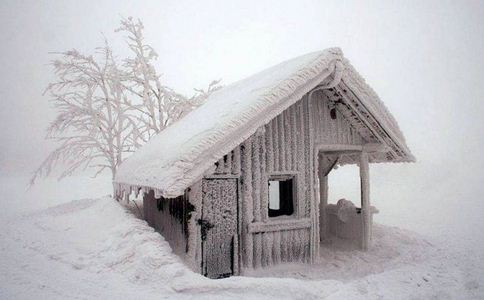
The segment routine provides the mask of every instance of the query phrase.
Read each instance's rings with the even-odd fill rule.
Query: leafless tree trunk
[[[133,120],[126,115],[127,108],[122,104],[122,100],[126,97],[122,82],[122,75],[113,57],[111,50],[107,44],[102,48],[98,48],[97,54],[101,57],[99,62],[92,56],[85,56],[74,50],[60,53],[61,57],[52,63],[55,72],[59,79],[47,87],[46,92],[52,99],[54,106],[59,112],[56,118],[47,129],[47,138],[57,140],[61,145],[50,154],[36,171],[31,180],[32,184],[40,176],[49,174],[55,165],[61,161],[65,169],[59,178],[70,175],[77,169],[81,168],[94,167],[97,175],[106,168],[110,170],[113,176],[122,160],[124,152],[133,151],[132,145],[137,136],[137,129]]]
[[[31,185],[40,177],[49,175],[57,164],[61,163],[64,169],[59,178],[71,175],[77,169],[95,168],[94,176],[109,168],[113,179],[117,169],[127,153],[133,152],[155,135],[199,105],[214,91],[219,88],[218,81],[213,81],[206,90],[197,90],[194,96],[186,97],[163,85],[153,63],[157,56],[153,48],[144,42],[143,33],[143,26],[140,21],[134,22],[132,18],[121,20],[121,26],[117,31],[126,33],[127,45],[134,55],[118,64],[106,40],[104,47],[98,48],[94,56],[84,55],[75,50],[59,53],[60,57],[51,63],[58,80],[47,87],[46,91],[58,112],[57,116],[47,129],[47,138],[57,141],[59,145],[43,162],[31,177]]]

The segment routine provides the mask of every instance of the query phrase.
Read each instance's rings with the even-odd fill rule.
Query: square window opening
[[[269,198],[269,207],[268,211],[269,217],[276,217],[285,215],[289,216],[294,213],[295,187],[295,181],[293,176],[279,176],[270,178],[268,182]]]

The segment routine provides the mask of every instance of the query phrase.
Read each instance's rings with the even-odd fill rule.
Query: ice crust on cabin
[[[332,78],[342,78],[365,103],[370,111],[378,117],[385,129],[402,149],[406,156],[401,158],[401,161],[414,161],[413,157],[405,144],[405,140],[395,120],[374,92],[343,56],[342,51],[338,48],[331,48],[326,50],[307,54],[279,64],[243,80],[234,83],[216,92],[201,106],[153,138],[134,154],[123,162],[118,171],[114,182],[117,195],[128,194],[133,190],[153,188],[156,196],[173,197],[181,195],[185,189],[203,177],[206,172],[212,169],[214,163],[256,132],[259,127],[267,123],[301,98],[313,88]]]

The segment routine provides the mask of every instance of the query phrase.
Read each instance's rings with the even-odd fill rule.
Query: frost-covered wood
[[[202,238],[202,259],[203,273],[210,278],[219,278],[229,276],[236,273],[238,254],[237,215],[237,179],[218,179],[215,178],[202,180],[202,217],[201,222]]]
[[[253,236],[247,233],[247,224],[252,223],[253,219],[253,202],[255,201],[252,197],[252,159],[251,161],[252,153],[252,138],[250,138],[240,146],[241,168],[241,198],[242,222],[240,223],[242,227],[242,245],[243,255],[242,255],[245,266],[253,266]]]
[[[361,148],[361,137],[354,131],[344,129],[340,135],[334,135],[332,131],[335,125],[331,126],[328,107],[329,103],[322,93],[316,93],[311,100],[307,97],[290,107],[283,113],[281,118],[275,118],[241,145],[229,153],[241,153],[241,156],[233,155],[231,167],[227,168],[219,168],[223,163],[223,159],[219,160],[214,174],[223,175],[237,174],[239,165],[242,171],[240,175],[241,189],[241,223],[242,261],[245,267],[256,267],[270,265],[283,261],[289,261],[289,258],[302,261],[310,258],[309,248],[310,226],[304,226],[296,228],[291,227],[293,223],[300,224],[299,219],[306,220],[310,219],[311,211],[319,209],[317,205],[310,206],[315,196],[313,192],[315,177],[308,175],[312,172],[306,164],[313,161],[309,156],[310,152],[308,148],[309,140],[324,141],[329,144],[335,144],[350,141]],[[296,178],[296,187],[297,201],[293,220],[281,221],[273,221],[268,216],[267,182],[269,174],[299,174]],[[323,125],[320,121],[314,121],[314,129],[310,138],[309,129],[309,116],[315,119],[327,119]],[[310,115],[309,101],[313,101],[312,106],[318,105],[320,109]],[[339,126],[346,128],[351,127],[343,118]],[[254,229],[263,227],[266,223],[266,228],[279,228],[279,230],[272,229],[264,230]],[[287,226],[272,226],[272,222],[276,224],[286,222]],[[282,129],[285,133],[283,140],[279,134]],[[280,247],[279,243],[285,243],[287,247]],[[289,232],[295,230],[300,233]],[[308,224],[303,220],[304,225]]]
[[[191,186],[188,190],[188,198],[191,205],[193,205],[193,210],[191,213],[191,217],[188,221],[187,228],[188,226],[188,250],[187,255],[190,266],[194,271],[202,273],[201,267],[202,265],[202,257],[201,232],[199,227],[198,220],[202,218],[202,181],[200,180]]]
[[[362,223],[362,233],[361,248],[367,251],[370,243],[371,218],[370,209],[370,201],[369,170],[368,153],[363,151],[362,150],[360,157],[360,165],[359,163],[360,170],[361,192],[361,201]]]
[[[392,133],[389,139],[394,140],[399,152],[398,161],[412,161],[413,157],[408,149],[395,121],[389,114],[384,105],[344,57],[339,49],[330,49],[320,52],[312,53],[280,64],[244,80],[233,84],[213,93],[202,106],[165,130],[123,164],[123,168],[116,178],[116,183],[143,186],[153,186],[166,196],[173,197],[179,195],[189,186],[198,180],[222,157],[234,149],[263,126],[275,118],[280,119],[281,113],[300,100],[303,96],[329,78],[341,78],[348,87],[347,91],[357,89],[358,99],[352,99],[368,106],[367,113],[372,112],[382,120],[379,126],[383,129],[388,128]],[[280,123],[273,124],[273,143],[281,143]],[[287,161],[281,162],[278,155],[274,167],[278,170],[280,164],[286,165]],[[372,161],[386,161],[386,157],[376,156]],[[287,151],[277,147],[276,152]],[[376,126],[376,122],[371,122],[368,126]],[[165,153],[161,157],[158,153]]]
[[[313,113],[314,127],[315,132],[314,135],[316,144],[322,144],[329,145],[338,144],[342,145],[346,144],[353,145],[361,145],[366,141],[362,138],[361,134],[354,129],[351,124],[337,109],[336,112],[336,119],[332,119],[330,112],[332,104],[324,93],[321,91],[313,94],[314,102],[312,113]]]
[[[331,170],[338,161],[340,155],[328,155],[323,152],[319,152],[318,157],[318,167],[319,189],[319,213],[320,240],[324,240],[327,238],[328,228],[328,220],[327,215],[326,208],[328,201],[328,175]],[[321,150],[319,147],[317,151]]]
[[[310,220],[311,212],[320,208],[316,205],[311,206],[311,201],[316,201],[316,195],[310,191],[315,189],[319,192],[314,175],[310,176],[311,171],[307,164],[312,162],[308,148],[309,140],[322,141],[329,145],[350,145],[354,143],[355,150],[361,150],[361,138],[356,131],[349,130],[350,124],[340,115],[341,121],[336,126],[330,122],[338,122],[331,119],[329,115],[329,102],[323,94],[315,93],[311,100],[307,97],[287,109],[287,117],[274,119],[242,144],[234,149],[217,161],[214,173],[218,176],[240,175],[241,191],[240,205],[241,217],[240,221],[241,237],[241,255],[243,266],[247,268],[266,266],[286,261],[308,261],[311,255],[309,251],[310,247],[311,225],[305,220]],[[296,205],[293,220],[281,221],[272,220],[268,216],[267,182],[269,174],[296,174]],[[278,132],[281,128],[286,132],[298,132],[293,138],[289,133],[285,139],[273,136],[274,132]],[[309,117],[313,118],[314,129],[309,134]],[[334,127],[339,125],[343,128],[338,135],[334,134]],[[319,107],[311,111],[309,107],[310,100],[312,107]],[[278,222],[285,224],[278,227]]]
[[[163,177],[157,183],[159,194],[178,194],[178,189],[188,184],[200,186],[200,182],[215,178],[221,180],[238,179],[240,186],[237,192],[239,213],[237,229],[240,239],[240,263],[242,268],[259,268],[283,262],[316,262],[319,256],[319,241],[327,236],[328,220],[325,210],[327,202],[327,175],[336,162],[340,164],[365,162],[385,160],[381,155],[392,155],[394,151],[402,160],[412,160],[411,154],[395,143],[388,143],[375,134],[385,127],[369,119],[363,122],[359,116],[368,116],[369,109],[360,108],[352,114],[356,107],[363,107],[364,103],[352,96],[344,96],[340,93],[350,94],[339,86],[341,78],[345,78],[343,64],[336,58],[329,66],[312,79],[306,78],[313,70],[304,69],[293,74],[290,65],[297,62],[288,62],[287,69],[277,67],[268,71],[262,78],[256,77],[234,84],[229,91],[215,95],[212,102],[187,116],[202,123],[182,121],[176,130],[162,135],[171,139],[174,143],[165,143],[158,140],[143,149],[139,157],[128,164],[125,172],[133,172],[119,177],[116,184],[122,187],[152,185],[162,169]],[[279,201],[293,201],[294,211],[280,217],[269,217],[269,192],[268,181],[277,178],[291,178],[292,196],[287,188]],[[203,262],[208,261],[202,247],[193,254]],[[207,233],[202,219],[198,237],[203,240]],[[362,192],[368,193],[363,183],[369,176],[363,167],[362,172]],[[288,81],[282,84],[270,78],[289,75]],[[307,82],[287,95],[287,89],[292,89],[303,82]],[[232,88],[240,98],[232,99]],[[154,162],[146,165],[146,158],[152,158]],[[152,170],[141,170],[140,165],[145,165]],[[159,152],[166,154],[166,158],[159,159]],[[198,217],[201,212],[198,207],[194,210]],[[222,263],[216,270],[226,270]],[[224,256],[217,250],[211,254]],[[131,184],[122,184],[123,177]],[[181,152],[175,152],[167,146],[173,147]],[[361,152],[365,152],[366,158],[359,156]],[[369,222],[365,221],[365,231],[369,226]],[[216,116],[207,116],[210,111]],[[306,90],[309,85],[315,89]],[[260,91],[270,91],[267,95]],[[387,126],[397,126],[391,122]]]
[[[309,228],[311,224],[311,220],[308,218],[303,218],[301,219],[290,219],[276,220],[269,222],[254,222],[249,225],[249,233],[270,232],[288,230],[300,229]]]
[[[143,215],[148,224],[160,232],[169,243],[174,252],[184,257],[186,252],[188,251],[188,238],[189,234],[188,225],[188,221],[191,211],[187,197],[183,196],[173,199],[155,198],[154,192],[151,191],[143,196]]]
[[[323,241],[327,238],[328,227],[327,223],[328,224],[326,208],[328,201],[328,177],[326,176],[321,176],[321,172],[320,174],[319,180],[320,184],[320,201],[319,205],[320,215],[319,214],[320,222],[320,240]]]

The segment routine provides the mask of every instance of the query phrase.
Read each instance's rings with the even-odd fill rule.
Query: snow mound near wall
[[[336,242],[328,248],[323,248],[322,261],[317,265],[295,264],[281,265],[270,269],[253,271],[251,275],[262,277],[233,277],[221,280],[210,280],[190,271],[177,256],[173,254],[167,242],[142,220],[138,219],[118,202],[107,198],[77,200],[34,212],[0,220],[0,299],[30,299],[34,298],[63,299],[95,298],[108,299],[158,299],[162,298],[233,299],[374,299],[380,297],[389,299],[428,298],[472,299],[484,295],[482,283],[467,272],[471,264],[469,258],[450,254],[434,246],[412,233],[384,226],[376,226],[374,248],[368,253],[359,252]]]
[[[288,295],[299,294],[305,298],[314,299],[335,291],[337,284],[333,283],[317,284],[290,278],[270,280],[263,282],[255,278],[231,278],[224,280],[210,280],[189,270],[177,256],[173,254],[168,243],[144,221],[137,218],[110,197],[99,199],[86,199],[69,202],[14,219],[6,220],[0,235],[0,299],[30,299],[34,298],[65,299],[77,298],[126,299],[158,299],[162,297],[175,298],[190,298],[194,295],[201,299],[225,298],[231,295],[249,299],[256,297],[293,298]],[[290,294],[281,291],[282,286],[290,286]]]

